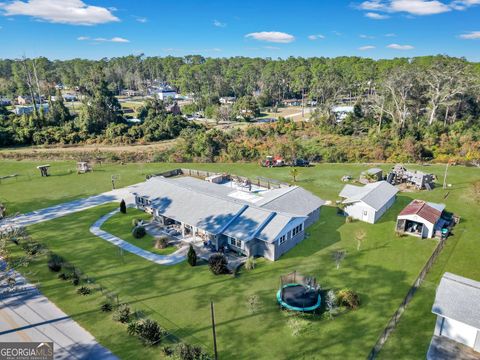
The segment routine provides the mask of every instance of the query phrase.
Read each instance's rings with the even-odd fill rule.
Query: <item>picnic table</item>
[[[48,170],[50,166],[49,164],[45,164],[47,165],[43,165],[37,166],[37,169],[39,169],[41,173],[42,178],[43,177],[45,176],[45,177],[49,176],[48,171]]]

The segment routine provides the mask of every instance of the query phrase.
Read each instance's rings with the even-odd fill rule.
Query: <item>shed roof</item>
[[[429,203],[422,200],[415,199],[409,204],[400,212],[399,216],[416,215],[419,217],[432,224],[435,224],[440,218],[442,213],[445,208],[444,204]]]
[[[348,204],[361,201],[376,210],[380,210],[388,201],[398,193],[398,189],[385,181],[378,181],[380,182],[371,183],[361,187],[347,184],[340,193],[340,197],[346,198],[342,203]]]
[[[434,303],[432,309],[432,313],[458,321],[480,330],[480,308],[478,304],[480,303],[480,282],[447,272],[443,276],[437,289]]]

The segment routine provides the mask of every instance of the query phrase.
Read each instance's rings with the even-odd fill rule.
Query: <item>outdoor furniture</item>
[[[93,169],[91,165],[87,162],[77,162],[77,174],[85,173],[88,172],[93,171]]]
[[[42,178],[43,177],[47,177],[49,176],[48,171],[48,170],[50,166],[48,163],[47,165],[43,165],[37,166],[37,169],[39,169],[41,173]]]

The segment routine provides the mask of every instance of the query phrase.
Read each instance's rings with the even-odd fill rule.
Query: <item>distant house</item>
[[[348,115],[353,113],[354,111],[354,106],[334,106],[332,109],[332,113],[334,114],[337,122],[342,122]]]
[[[480,359],[480,282],[447,272],[443,276],[437,289],[432,311],[437,317],[434,333],[427,355],[427,360],[450,359]]]
[[[136,96],[140,96],[141,94],[141,92],[136,90],[130,89],[125,89],[121,91],[121,95],[132,97]]]
[[[3,97],[1,98],[0,99],[0,106],[8,106],[12,104],[10,103],[12,103],[10,99]]]
[[[14,113],[17,115],[26,115],[30,114],[34,112],[34,106],[32,105],[29,105],[25,106],[16,106],[14,110]],[[43,108],[43,110],[46,114],[49,110],[49,106],[46,102],[45,104],[37,104],[37,108],[40,112]]]
[[[383,214],[393,205],[396,199],[396,194],[398,193],[398,189],[385,181],[378,181],[380,182],[371,183],[362,187],[348,184],[343,189],[340,193],[340,197],[345,198],[341,203],[345,205],[344,212],[355,219],[373,224],[378,221]]]
[[[77,101],[77,96],[73,94],[66,93],[62,95],[62,96],[64,100],[64,101],[68,102],[72,102]]]
[[[221,97],[219,100],[220,103],[224,105],[230,105],[235,103],[236,101],[236,97]]]
[[[382,169],[378,168],[371,168],[361,173],[359,181],[364,184],[367,184],[371,182],[379,181],[383,179],[383,173]]]
[[[302,104],[302,100],[300,99],[286,99],[288,100],[283,100],[282,103],[283,105],[288,107],[291,106],[301,106]]]
[[[177,93],[172,87],[168,85],[164,85],[164,86],[157,87],[152,89],[151,92],[152,94],[156,94],[160,100],[164,101],[168,99],[174,99],[176,98],[178,94]]]
[[[449,220],[441,218],[445,209],[445,205],[422,201],[423,200],[413,200],[410,204],[405,207],[400,213],[397,218],[397,222],[396,229],[398,232],[423,238],[431,238],[436,235],[437,231],[441,233],[442,230]]]

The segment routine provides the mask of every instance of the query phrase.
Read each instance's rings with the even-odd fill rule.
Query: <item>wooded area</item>
[[[0,60],[0,95],[5,96],[28,95],[35,99],[36,95],[50,96],[57,94],[55,101],[49,100],[49,110],[46,114],[40,109],[29,115],[13,115],[4,107],[0,107],[0,146],[64,143],[122,143],[147,142],[179,138],[177,145],[169,151],[158,155],[158,160],[237,161],[251,161],[272,153],[290,157],[303,157],[318,161],[413,161],[435,159],[441,161],[453,160],[478,163],[480,159],[480,65],[463,59],[440,56],[375,60],[357,57],[268,59],[256,58],[204,58],[200,56],[164,57],[129,56],[96,61],[77,59],[62,61],[51,61],[45,58],[10,60]],[[279,106],[284,99],[303,99],[313,104],[314,110],[307,118],[309,122],[280,121],[275,124],[250,126],[243,130],[233,129],[225,131],[197,125],[181,116],[166,113],[164,102],[154,98],[146,101],[140,112],[142,124],[128,124],[122,115],[116,95],[125,89],[144,91],[154,81],[167,83],[183,94],[191,94],[194,99],[193,110],[209,112],[213,118],[235,120],[246,108],[257,116],[260,108]],[[77,114],[71,114],[55,87],[58,83],[71,88],[77,87],[83,96],[82,104]],[[340,122],[333,113],[332,107],[346,103],[354,104],[354,112]],[[220,105],[219,98],[227,96],[237,97],[237,102],[231,107]]]

